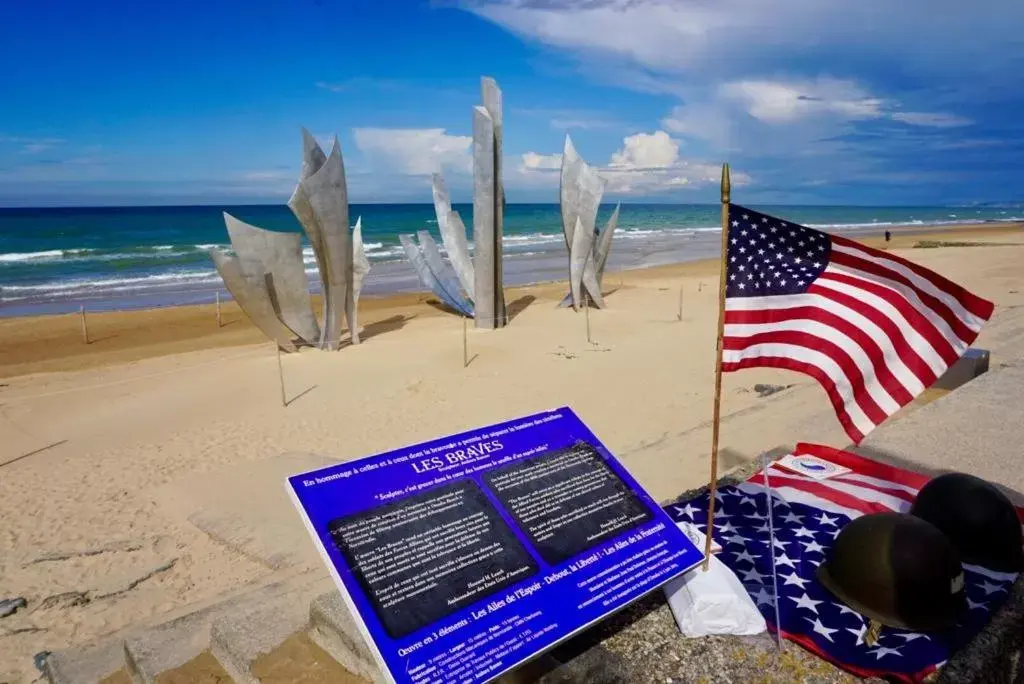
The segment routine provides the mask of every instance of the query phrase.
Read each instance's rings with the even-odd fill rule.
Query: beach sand
[[[508,290],[511,324],[502,331],[468,331],[470,366],[463,368],[463,321],[438,309],[425,294],[363,300],[360,309],[364,343],[332,354],[309,349],[282,358],[288,406],[282,408],[275,351],[232,305],[224,305],[224,327],[217,329],[212,305],[89,316],[91,344],[83,344],[78,316],[0,320],[0,551],[1,598],[25,596],[29,607],[0,621],[0,681],[31,680],[33,653],[81,644],[270,576],[275,570],[259,558],[217,541],[166,506],[167,486],[233,468],[242,473],[287,452],[309,452],[346,460],[559,406],[569,404],[654,496],[662,501],[707,481],[718,291],[716,261],[606,274],[607,309],[589,311],[593,343],[587,343],[584,313],[555,308],[567,285],[554,283]],[[1024,333],[1024,233],[1020,225],[898,233],[889,247],[996,302],[996,313],[975,345],[993,351],[993,361],[1020,348]],[[848,444],[823,391],[810,378],[782,371],[750,370],[723,376],[721,471],[746,463],[764,451],[808,440],[841,447]],[[259,504],[273,515],[299,521],[282,487]],[[924,239],[987,242],[988,246],[911,249]],[[764,398],[752,389],[759,382],[790,387]],[[683,289],[683,320],[676,319]]]

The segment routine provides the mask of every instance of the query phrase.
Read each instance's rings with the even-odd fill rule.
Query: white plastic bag
[[[766,622],[740,581],[730,569],[712,555],[710,559],[708,570],[704,572],[702,565],[669,582],[664,589],[670,608],[681,631],[685,636],[694,637],[713,635],[752,635],[766,631]],[[706,537],[690,523],[676,523],[679,527],[699,548],[703,549]]]

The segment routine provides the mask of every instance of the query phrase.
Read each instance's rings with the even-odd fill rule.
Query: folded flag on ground
[[[726,296],[721,369],[726,372],[755,367],[785,368],[812,376],[824,387],[846,432],[855,443],[934,383],[966,351],[992,313],[994,305],[937,274],[889,252],[730,204],[726,272]]]
[[[824,446],[800,444],[793,453],[821,458],[850,471],[821,481],[772,464],[768,471],[774,502],[774,550],[770,541],[767,515],[768,497],[761,471],[739,485],[720,487],[717,491],[713,537],[724,549],[716,556],[738,576],[773,631],[776,627],[772,580],[772,565],[777,566],[782,635],[815,654],[858,676],[877,676],[904,682],[921,682],[982,629],[995,609],[1006,599],[1017,574],[998,572],[974,565],[964,565],[967,608],[954,628],[948,632],[923,634],[884,627],[877,642],[871,645],[865,642],[868,621],[828,592],[816,579],[817,571],[843,526],[855,518],[871,513],[908,512],[918,491],[930,478]],[[708,494],[687,502],[666,507],[676,522],[691,522],[706,532]]]

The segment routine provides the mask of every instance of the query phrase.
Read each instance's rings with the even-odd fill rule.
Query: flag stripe
[[[848,507],[857,508],[856,502],[863,507],[858,509],[865,513],[878,512],[878,506],[882,506],[893,512],[904,512],[908,511],[912,502],[900,497],[893,496],[872,488],[860,486],[839,481],[835,478],[819,481],[794,473],[787,473],[779,470],[779,479],[794,483],[794,486],[803,486],[809,491],[834,498]],[[776,476],[771,474],[772,479]]]
[[[964,311],[963,321],[977,333],[994,312],[994,305],[944,277],[895,254],[886,252],[884,259],[905,269],[905,273],[933,295],[944,301],[951,300]],[[833,245],[835,249],[859,251],[868,258],[879,258],[878,253],[868,249],[851,240],[838,236],[833,236]]]
[[[845,473],[845,474],[834,476],[833,480],[853,483],[882,492],[909,502],[912,502],[918,491],[917,489],[878,479],[855,473]]]
[[[928,386],[943,373],[950,363],[935,346],[948,350],[948,346],[925,318],[908,304],[889,300],[883,292],[875,292],[875,284],[841,273],[828,271],[812,286],[811,291],[821,288],[847,295],[851,305],[880,324],[883,320],[888,322],[898,335],[903,347],[908,353],[916,355],[927,367],[931,381],[923,383]],[[926,336],[932,334],[936,337],[934,345]]]
[[[864,346],[838,327],[852,328],[839,321],[836,328],[823,320],[819,322],[809,318],[788,318],[777,321],[758,323],[730,323],[728,313],[726,317],[725,334],[731,345],[743,340],[747,343],[782,341],[797,343],[806,336],[816,337],[820,339],[826,353],[834,351],[828,345],[838,348],[837,358],[846,373],[851,374],[841,357],[845,355],[855,367],[861,378],[860,384],[853,382],[858,398],[862,392],[867,393],[882,413],[875,417],[862,402],[862,407],[875,422],[880,422],[900,408],[893,393],[888,390],[890,386],[900,389],[899,397],[909,394],[900,387],[890,373],[883,371],[887,379],[878,384],[877,371],[885,369],[880,362],[876,367]],[[730,347],[736,350],[745,345]],[[875,358],[880,358],[882,354],[877,354]],[[807,340],[813,345],[814,340]]]
[[[915,495],[930,479],[928,476],[911,471],[898,468],[875,460],[869,459],[841,450],[827,446],[809,443],[798,443],[794,453],[810,455],[825,459],[854,471],[849,476],[854,474],[862,478],[872,478],[879,484],[885,486],[895,485]]]
[[[731,335],[724,340],[724,350],[744,352],[745,349],[767,345],[777,344],[801,350],[798,357],[811,363],[821,360],[806,352],[813,349],[817,354],[822,354],[836,366],[849,387],[849,395],[843,395],[846,403],[854,402],[873,426],[884,421],[888,414],[876,403],[866,390],[866,380],[854,360],[841,348],[829,340],[809,333],[794,331],[773,331],[745,337]],[[821,367],[827,373],[831,372],[830,367]]]
[[[901,278],[864,260],[845,258],[840,255],[834,261],[831,267],[835,271],[853,276],[888,290],[886,297],[893,301],[904,301],[932,324],[940,337],[953,347],[954,342],[974,337],[975,333],[962,323],[937,300],[926,293],[914,289]]]
[[[762,308],[755,299],[747,298],[726,300],[726,322],[763,322],[785,316],[805,316],[813,320],[817,318],[846,332],[851,338],[860,340],[865,336],[875,344],[875,349],[866,343],[862,345],[881,367],[886,370],[909,395],[898,396],[898,390],[886,385],[892,397],[904,405],[926,388],[920,374],[913,372],[910,367],[924,367],[923,376],[929,383],[934,382],[935,377],[918,356],[907,350],[904,344],[898,350],[892,342],[901,334],[892,322],[881,314],[871,310],[890,330],[886,331],[871,318],[856,309],[861,307],[855,299],[834,291],[822,292],[816,284],[806,294],[769,297],[770,308]],[[881,350],[881,359],[876,358],[876,349]],[[901,349],[907,358],[901,357]]]
[[[825,498],[814,494],[803,489],[790,486],[776,487],[773,483],[772,488],[773,493],[782,496],[786,501],[798,503],[817,508],[830,513],[842,515],[849,518],[855,518],[861,515],[860,511],[853,508],[847,508],[837,503],[830,498]],[[753,495],[764,495],[766,491],[763,484],[749,480],[737,486],[743,492]]]
[[[859,442],[874,426],[852,399],[852,392],[849,382],[832,359],[817,351],[793,345],[777,344],[766,344],[748,347],[741,351],[723,350],[722,371],[732,371],[754,367],[769,367],[792,370],[809,375],[818,381],[824,388],[837,413],[837,418],[854,441]]]
[[[991,304],[936,274],[891,254],[730,204],[725,267],[725,301],[722,362],[725,372],[754,367],[788,368],[809,374],[822,384],[844,428],[855,443],[933,384],[963,354],[993,310]]]

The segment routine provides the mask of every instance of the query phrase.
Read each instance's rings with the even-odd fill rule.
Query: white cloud
[[[919,112],[896,112],[891,115],[892,119],[912,125],[919,126],[939,128],[949,128],[970,125],[972,121],[966,118],[950,114]]]
[[[875,98],[851,81],[821,77],[814,81],[790,82],[763,80],[744,80],[724,84],[718,89],[721,98],[738,102],[748,114],[764,122],[782,124],[791,123],[810,116],[831,115],[845,120],[870,119],[883,116],[881,99]]]
[[[1012,68],[1019,51],[1019,26],[1024,24],[1024,5],[1003,0],[980,0],[967,4],[950,0],[907,0],[898,4],[887,0],[863,0],[853,3],[776,0],[770,3],[745,0],[718,0],[714,2],[686,0],[462,0],[470,11],[529,39],[585,55],[612,58],[651,70],[676,73],[712,72],[709,77],[735,79],[737,69],[745,70],[759,61],[782,60],[788,55],[840,54],[856,58],[868,48],[876,59],[897,62],[904,73],[943,72],[989,74],[994,64]]]
[[[525,171],[548,170],[558,170],[561,168],[562,154],[553,154],[545,155],[536,153],[531,151],[526,153],[521,156],[521,169]]]
[[[448,135],[443,128],[412,129],[355,128],[353,132],[357,147],[373,162],[382,161],[398,172],[410,175],[428,175],[442,168],[448,168],[468,172],[471,168],[470,148],[472,144],[472,137]]]
[[[644,195],[684,188],[696,188],[719,183],[721,175],[721,166],[700,161],[683,159],[679,156],[680,142],[662,129],[651,133],[639,133],[624,137],[622,147],[611,155],[607,165],[596,167],[600,176],[606,181],[606,189],[609,193]],[[529,152],[523,155],[519,170],[522,180],[551,184],[558,179],[558,175],[550,172],[560,168],[561,154],[546,155]],[[744,185],[751,181],[750,175],[742,172],[733,172],[731,178],[736,185]]]
[[[670,137],[665,131],[659,130],[652,134],[640,133],[626,137],[623,141],[623,148],[612,155],[609,163],[609,167],[629,170],[644,169],[663,169],[671,167],[677,161],[679,154],[679,141]]]

